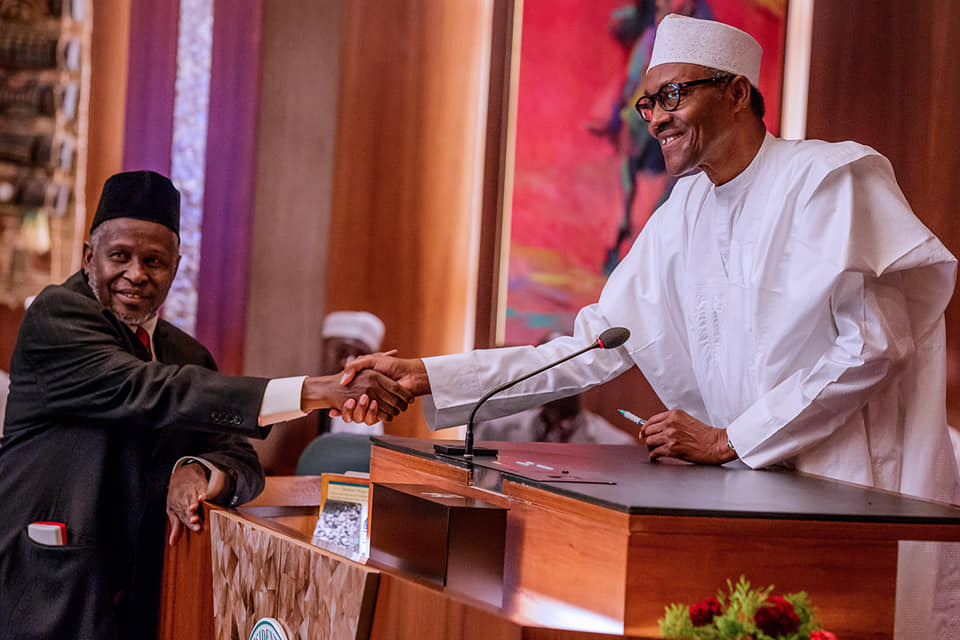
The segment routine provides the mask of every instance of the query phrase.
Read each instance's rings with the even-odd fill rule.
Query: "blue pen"
[[[619,413],[628,420],[642,427],[645,423],[645,419],[641,418],[630,412],[623,409],[618,409]]]

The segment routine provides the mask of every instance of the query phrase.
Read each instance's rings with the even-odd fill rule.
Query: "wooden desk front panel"
[[[807,537],[775,536],[752,532],[749,520],[744,520],[738,533],[638,532],[631,536],[625,627],[629,632],[654,634],[666,604],[677,602],[691,604],[727,589],[727,578],[735,581],[742,574],[756,587],[775,585],[775,594],[806,591],[819,611],[818,619],[825,627],[845,639],[879,640],[892,637],[894,620],[897,564],[897,545],[895,541],[850,539],[843,536],[842,527],[832,530],[830,523],[823,523],[820,535]]]
[[[630,516],[527,486],[505,482],[502,493],[517,500],[510,503],[515,537],[516,587],[545,594],[623,621],[627,634],[658,636],[657,620],[663,616],[665,605],[674,602],[693,603],[710,596],[743,573],[757,588],[775,584],[777,594],[806,591],[815,605],[820,602],[820,622],[844,639],[891,639],[894,621],[897,563],[897,534],[912,530],[921,539],[956,536],[948,527],[913,525],[876,525],[863,523],[650,516]]]
[[[210,511],[210,533],[213,549],[212,563],[215,637],[221,639],[248,637],[256,621],[264,617],[273,617],[283,622],[294,637],[336,640],[367,637],[375,599],[379,574],[367,568],[261,526],[234,512],[217,509]]]
[[[468,470],[441,461],[419,457],[374,445],[371,450],[370,477],[372,482],[383,483],[430,484],[437,486],[460,487],[468,486],[470,475]]]
[[[617,621],[623,621],[626,614],[626,580],[628,571],[629,519],[627,515],[531,487],[511,482],[503,482],[502,493],[509,498],[506,581],[505,600],[508,592],[533,592],[576,605]]]
[[[540,594],[599,614],[609,621],[620,621],[627,634],[658,635],[657,621],[671,602],[692,603],[710,596],[743,573],[757,588],[773,584],[777,594],[805,590],[819,610],[821,623],[844,638],[892,638],[895,608],[898,539],[957,540],[957,526],[900,522],[860,522],[759,518],[629,514],[524,484],[504,480],[497,493],[470,486],[467,471],[453,465],[375,446],[371,468],[373,481],[433,484],[509,507],[504,580],[504,609],[515,613],[523,609],[519,602],[529,594]],[[763,480],[780,480],[776,475]]]
[[[213,599],[211,593],[212,576],[211,563],[211,543],[208,525],[199,533],[187,531],[174,547],[166,546],[163,571],[158,640],[172,640],[178,638],[214,638],[214,620]],[[204,504],[202,513],[205,521],[209,520],[209,507]]]
[[[371,480],[378,483],[429,484],[508,508],[504,580],[504,610],[515,611],[515,594],[526,591],[540,594],[587,609],[617,621],[624,620],[626,573],[629,532],[629,516],[614,511],[520,484],[505,482],[501,493],[489,491],[470,485],[468,471],[442,462],[424,459],[380,447],[374,447],[371,462]]]
[[[432,586],[424,585],[387,572],[381,576],[370,640],[653,640],[660,637],[659,633],[653,636],[630,636],[553,628],[516,620],[480,603],[463,601]],[[557,608],[559,618],[563,615]]]
[[[446,640],[452,638],[463,640],[522,640],[522,627],[490,611],[465,605],[444,595],[438,588],[422,585],[384,572],[381,577],[370,640]]]

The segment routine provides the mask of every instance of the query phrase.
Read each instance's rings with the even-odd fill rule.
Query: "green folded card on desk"
[[[363,562],[369,555],[368,511],[370,490],[368,477],[325,473],[321,480],[321,502],[318,512],[318,518],[313,535],[313,543],[349,557],[353,560]]]

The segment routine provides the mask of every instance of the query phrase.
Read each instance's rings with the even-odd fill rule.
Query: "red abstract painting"
[[[632,109],[655,32],[656,4],[668,10],[717,19],[747,31],[759,41],[764,51],[760,85],[767,107],[766,125],[771,132],[778,133],[786,24],[786,0],[533,0],[525,0],[523,7],[517,101],[516,139],[511,210],[505,343],[534,344],[550,331],[571,331],[578,308],[596,301],[605,279],[674,182],[664,173],[659,150]]]

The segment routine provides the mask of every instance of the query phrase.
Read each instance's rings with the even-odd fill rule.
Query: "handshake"
[[[396,350],[360,356],[346,364],[342,373],[326,376],[308,377],[304,383],[301,396],[301,408],[305,411],[326,408],[331,409],[331,415],[340,415],[345,422],[361,422],[371,425],[379,421],[389,421],[408,407],[417,396],[430,394],[430,385],[423,361],[417,358],[405,359],[395,357]]]

